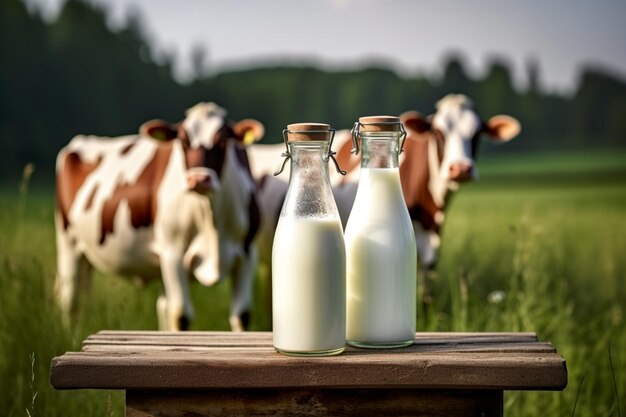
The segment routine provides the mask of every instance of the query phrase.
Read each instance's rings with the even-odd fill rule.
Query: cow
[[[437,263],[441,242],[441,231],[445,218],[445,209],[451,195],[458,190],[460,184],[477,179],[478,173],[475,162],[480,136],[484,133],[493,143],[504,143],[516,137],[521,130],[520,124],[515,118],[505,115],[496,115],[484,122],[473,109],[473,103],[466,95],[450,94],[438,101],[435,113],[427,118],[414,111],[405,112],[400,117],[408,134],[399,160],[401,181],[404,197],[412,219],[420,264],[424,273],[433,270]],[[259,195],[263,220],[259,241],[262,262],[269,265],[273,232],[287,184],[284,180],[271,177],[280,159],[280,154],[286,149],[284,144],[271,145],[255,144],[248,147],[253,177],[261,186]],[[332,148],[337,151],[336,158],[341,168],[348,174],[342,177],[331,165],[330,174],[334,194],[344,227],[349,215],[356,193],[361,158],[351,153],[352,145],[350,130],[337,131]],[[429,303],[429,295],[425,294],[425,301]]]
[[[263,134],[263,125],[249,118],[235,123],[226,118],[226,111],[214,103],[200,103],[187,110],[185,119],[176,130],[164,123],[152,122],[143,125],[140,134],[111,138],[78,135],[58,153],[56,165],[56,204],[55,217],[57,250],[56,299],[66,318],[75,307],[79,279],[88,279],[93,267],[106,272],[138,278],[142,281],[162,279],[164,292],[157,300],[158,327],[163,330],[185,330],[194,314],[189,292],[190,276],[209,287],[227,276],[231,276],[232,292],[229,322],[233,331],[246,329],[252,301],[252,286],[258,253],[252,241],[260,225],[255,183],[252,178],[243,139],[252,135],[258,140]]]

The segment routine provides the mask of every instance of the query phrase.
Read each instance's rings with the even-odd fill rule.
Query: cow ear
[[[143,123],[139,129],[139,133],[144,136],[148,136],[158,140],[165,141],[171,140],[177,137],[177,129],[165,121],[157,119],[153,119]]]
[[[516,119],[507,115],[497,115],[490,118],[484,125],[484,131],[489,135],[492,142],[499,143],[503,143],[511,140],[517,136],[521,131],[521,123]]]
[[[431,122],[425,117],[416,111],[408,111],[401,114],[400,117],[401,122],[403,123],[406,129],[418,133],[423,133],[431,130]]]
[[[236,138],[240,140],[246,145],[248,145],[258,141],[263,137],[264,133],[264,127],[262,123],[256,120],[252,119],[245,119],[238,122],[234,125],[233,130]]]

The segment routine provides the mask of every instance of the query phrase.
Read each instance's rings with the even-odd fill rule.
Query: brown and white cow
[[[436,106],[436,113],[426,118],[415,112],[407,112],[400,116],[408,134],[399,160],[401,181],[406,203],[413,221],[420,263],[425,271],[432,269],[436,264],[440,247],[440,235],[445,216],[446,203],[452,192],[456,191],[461,183],[476,179],[478,175],[475,161],[480,135],[484,133],[495,143],[507,142],[518,135],[521,129],[519,122],[512,117],[503,115],[495,116],[484,122],[474,111],[471,100],[463,95],[451,94],[441,99]],[[281,160],[280,155],[285,149],[284,144],[270,145],[255,144],[249,147],[249,155],[253,177],[262,185],[259,195],[263,221],[259,247],[262,261],[268,263],[275,224],[287,186],[285,181],[289,174],[282,174],[280,179],[271,176]],[[344,178],[331,166],[330,173],[335,197],[342,220],[345,225],[355,197],[359,174],[360,158],[351,154],[351,136],[348,130],[337,131],[333,145],[340,167],[348,172]]]
[[[88,276],[93,266],[107,272],[149,280],[162,278],[165,293],[156,301],[160,329],[176,330],[185,329],[194,314],[189,292],[189,277],[193,276],[204,285],[211,285],[230,274],[232,281],[230,324],[233,331],[245,328],[252,301],[252,282],[258,254],[252,242],[259,223],[256,187],[250,173],[246,151],[241,141],[252,132],[259,138],[264,132],[259,122],[250,119],[235,123],[228,121],[224,109],[213,103],[201,103],[189,109],[176,134],[160,124],[143,125],[144,134],[110,138],[78,135],[57,156],[57,203],[56,218],[57,258],[56,295],[61,308],[66,314],[75,307],[78,279]],[[165,133],[164,141],[157,140],[147,134],[156,134],[158,129]]]

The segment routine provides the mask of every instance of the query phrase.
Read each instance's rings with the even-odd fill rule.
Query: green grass
[[[618,416],[617,389],[622,413],[626,403],[626,282],[626,159],[624,154],[500,157],[480,161],[482,181],[467,186],[453,198],[443,234],[444,247],[434,283],[435,303],[428,317],[417,318],[420,330],[463,331],[536,331],[541,339],[551,341],[568,362],[569,386],[562,392],[509,392],[505,394],[505,413],[509,416],[545,415],[570,417],[580,388],[575,416]],[[122,416],[124,394],[114,391],[54,391],[49,384],[49,369],[51,357],[80,348],[81,339],[101,329],[156,329],[155,301],[160,288],[157,282],[142,289],[127,280],[97,273],[89,290],[81,294],[78,314],[70,328],[63,327],[52,298],[55,258],[52,191],[33,192],[20,199],[17,185],[0,193],[0,359],[0,415],[67,416],[89,415]],[[218,330],[228,329],[229,286],[227,281],[209,289],[195,284],[192,289],[197,318],[191,329]],[[252,324],[254,329],[268,329],[269,322],[258,302]],[[489,294],[501,290],[505,296],[500,303],[489,302]],[[612,354],[613,372],[609,360],[609,345]],[[257,299],[264,288],[258,285]]]

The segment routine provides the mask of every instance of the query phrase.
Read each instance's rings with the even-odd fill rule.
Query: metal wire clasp
[[[357,122],[354,123],[352,130],[351,128],[352,145],[351,154],[358,155],[359,151],[358,138],[360,134],[360,127],[367,125],[394,125],[398,122],[388,122],[366,123]],[[403,152],[404,145],[407,135],[406,131],[402,123],[400,123],[400,133],[401,142],[399,154]]]
[[[358,122],[355,122],[352,129],[351,130],[352,146],[351,153],[355,155],[358,155],[359,151],[358,141],[358,137],[360,134],[360,129],[361,123],[357,121]]]
[[[281,157],[285,158],[279,170],[273,173],[275,174],[272,175],[276,176],[283,172],[284,169],[286,164],[291,158],[291,154],[289,151],[287,134],[289,133],[288,129],[283,129],[282,134],[286,150],[285,152],[281,154]]]
[[[315,130],[299,131],[290,131],[287,129],[283,129],[282,134],[286,149],[284,153],[281,154],[281,157],[285,158],[279,170],[272,175],[277,176],[283,172],[287,162],[292,158],[292,156],[289,150],[288,141],[288,133],[331,133],[330,139],[328,157],[333,161],[335,166],[338,173],[345,176],[346,175],[346,171],[340,169],[338,162],[335,157],[336,152],[332,151],[332,147],[336,130],[334,129],[319,131]]]

